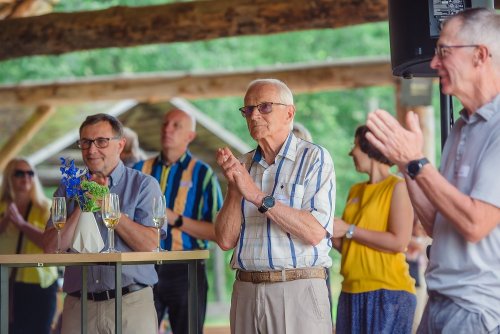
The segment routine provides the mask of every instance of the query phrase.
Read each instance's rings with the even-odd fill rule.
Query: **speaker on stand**
[[[409,79],[413,77],[437,77],[436,72],[430,68],[430,62],[434,55],[435,46],[438,39],[442,22],[449,17],[466,9],[479,7],[494,8],[493,0],[389,0],[389,19],[391,62],[393,75]],[[443,95],[440,88],[441,127],[441,143],[443,147],[453,123],[452,106],[451,96]]]

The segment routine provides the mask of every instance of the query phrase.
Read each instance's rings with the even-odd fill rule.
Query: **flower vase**
[[[84,211],[80,214],[74,234],[72,242],[72,247],[76,252],[83,253],[97,253],[101,251],[104,247],[104,243],[95,218],[93,213]]]

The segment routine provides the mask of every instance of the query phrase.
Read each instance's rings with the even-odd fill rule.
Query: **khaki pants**
[[[124,295],[122,301],[122,332],[125,334],[153,334],[158,332],[157,319],[156,313],[154,305],[152,289],[149,287]],[[88,314],[87,328],[89,333],[108,334],[114,333],[115,323],[115,299],[97,302],[89,300],[87,304]],[[81,302],[79,298],[66,295],[64,302],[61,334],[81,334]]]
[[[303,279],[288,282],[266,283],[255,284],[250,282],[234,281],[230,316],[231,334],[253,334],[257,333],[266,334],[278,334],[282,333],[295,334],[313,333],[318,334],[332,334],[331,312],[326,283],[324,279]]]

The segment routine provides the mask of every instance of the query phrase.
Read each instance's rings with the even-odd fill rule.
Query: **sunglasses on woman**
[[[22,170],[17,169],[19,170],[15,170],[13,176],[17,178],[22,178],[26,176],[33,177],[35,173],[33,172],[35,171],[30,170],[26,171]]]

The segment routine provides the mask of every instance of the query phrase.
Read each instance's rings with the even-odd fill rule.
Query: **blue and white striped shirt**
[[[333,162],[329,153],[321,146],[299,139],[290,133],[277,156],[274,164],[268,165],[263,158],[259,147],[243,156],[241,160],[245,165],[255,183],[262,191],[275,197],[276,200],[296,209],[309,211],[325,229],[329,233],[317,246],[306,244],[296,237],[286,232],[260,212],[255,205],[242,199],[242,224],[240,236],[234,251],[231,263],[233,268],[251,271],[266,271],[317,266],[330,267],[332,263],[329,253],[331,246],[329,238],[333,232],[333,220],[335,201],[335,175]]]

